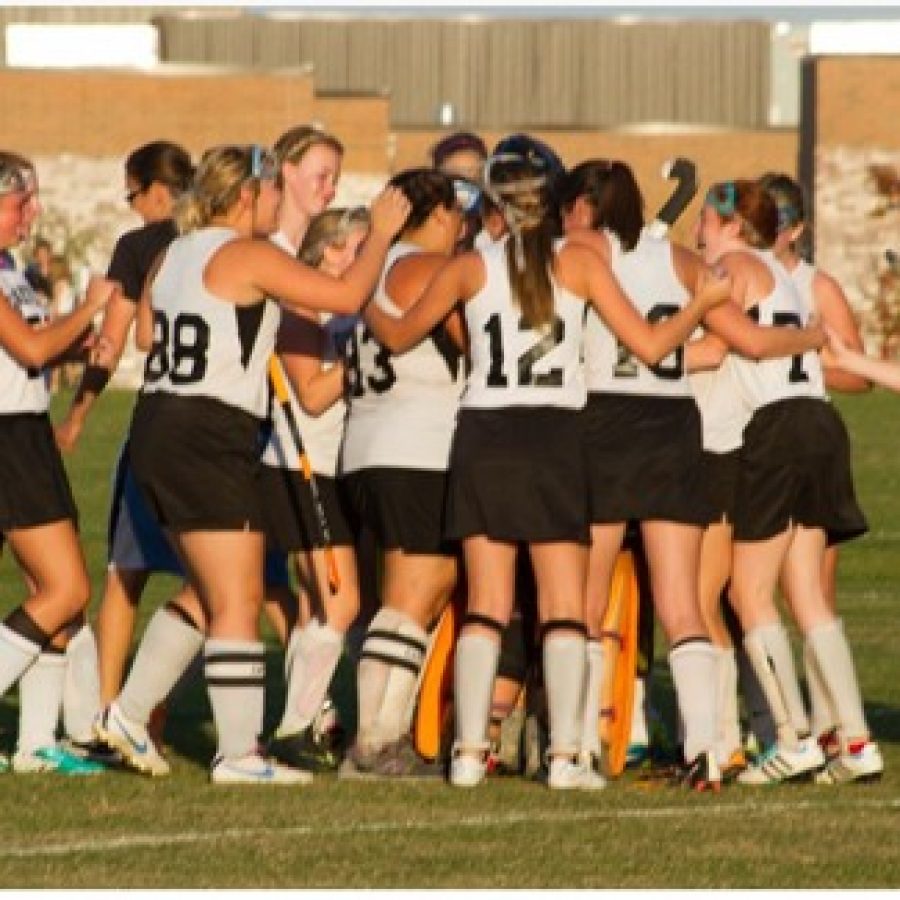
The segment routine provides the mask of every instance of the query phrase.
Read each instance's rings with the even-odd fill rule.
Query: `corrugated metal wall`
[[[605,128],[649,121],[707,124],[754,128],[768,125],[770,25],[763,22],[645,22],[626,24],[600,19],[535,20],[297,19],[246,18],[224,21],[160,16],[162,58],[172,62],[210,62],[279,67],[312,62],[319,92],[391,92],[393,125],[404,127],[433,125],[442,102],[453,103],[458,123],[476,128],[507,127]]]
[[[0,24],[17,21],[155,21],[159,30],[162,61],[279,68],[312,62],[318,92],[391,93],[392,125],[400,127],[433,126],[442,102],[453,104],[457,124],[474,128],[610,128],[649,121],[759,128],[768,125],[770,32],[766,22],[706,21],[645,21],[626,24],[602,19],[464,19],[269,17],[205,9],[201,15],[176,15],[164,7],[1,7]]]

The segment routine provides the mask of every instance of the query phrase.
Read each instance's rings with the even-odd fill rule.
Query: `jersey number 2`
[[[565,331],[564,321],[557,316],[553,316],[550,331],[517,358],[518,386],[559,387],[563,382],[563,369],[556,367],[545,373],[535,375],[533,371],[535,364],[563,342]],[[505,361],[502,340],[501,316],[496,312],[483,327],[489,338],[489,350],[491,362],[486,386],[503,388],[508,387],[508,377],[503,371]],[[523,332],[533,329],[521,318],[518,327]]]

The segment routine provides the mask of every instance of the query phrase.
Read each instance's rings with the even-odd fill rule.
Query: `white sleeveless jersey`
[[[310,465],[315,473],[332,477],[335,475],[347,408],[345,401],[341,398],[319,416],[308,415],[303,409],[289,381],[285,379],[293,411]],[[272,429],[262,455],[263,465],[300,471],[299,455],[280,404],[273,401],[271,415]],[[318,318],[325,331],[325,354],[321,364],[324,371],[330,369],[337,358],[337,336],[354,327],[357,316],[333,316],[329,313],[319,312]],[[271,238],[272,242],[293,256],[295,251],[284,234],[279,231]]]
[[[817,352],[813,350],[801,355],[756,361],[731,353],[725,363],[731,366],[738,387],[746,402],[753,410],[781,400],[805,397],[826,399],[821,363]],[[772,292],[746,313],[762,326],[805,326],[810,316],[810,311],[795,286],[791,276],[770,251],[753,251],[767,266],[772,274],[775,282]]]
[[[486,271],[486,279],[482,290],[465,304],[465,311],[470,343],[471,371],[461,405],[468,408],[498,408],[518,406],[551,406],[578,409],[584,406],[586,397],[583,365],[581,359],[586,303],[552,280],[555,312],[551,325],[541,329],[530,328],[521,321],[521,313],[512,296],[507,267],[506,250],[507,238],[481,251]],[[555,251],[564,243],[558,240]]]
[[[0,346],[0,414],[33,413],[47,412],[50,398],[50,368],[32,369],[24,367]],[[21,271],[12,269],[0,269],[0,290],[14,310],[30,325],[38,325],[48,320],[49,314],[47,301],[35,292],[29,284]]]
[[[402,354],[394,354],[379,344],[360,318],[345,351],[350,386],[349,397],[350,402],[341,454],[341,472],[351,472],[374,467],[387,467],[442,471],[447,469],[460,396],[465,380],[465,359],[441,327],[415,346]],[[393,265],[404,256],[422,251],[416,246],[399,242],[391,248],[372,301],[390,316],[401,317],[403,312],[385,292],[385,280]]]
[[[232,229],[208,226],[179,238],[170,244],[152,287],[151,298],[154,320],[154,342],[146,361],[143,392],[211,398],[245,411],[260,419],[267,415],[269,393],[266,374],[280,319],[280,307],[269,299],[249,307],[240,307],[209,292],[203,282],[204,269],[215,252],[237,236]]]
[[[690,386],[685,372],[683,347],[679,347],[657,364],[649,367],[635,357],[605,324],[592,306],[587,313],[584,347],[586,384],[589,392],[613,393],[646,396],[685,397],[690,396]],[[670,242],[663,238],[655,238],[644,229],[634,250],[624,252],[616,235],[605,231],[612,250],[611,268],[623,290],[642,317],[652,324],[673,316],[690,301],[690,295],[679,279],[675,270]]]
[[[701,416],[703,450],[715,453],[726,453],[740,448],[743,443],[743,431],[749,421],[752,412],[738,388],[734,373],[726,360],[717,370],[690,373],[689,378],[690,387]]]

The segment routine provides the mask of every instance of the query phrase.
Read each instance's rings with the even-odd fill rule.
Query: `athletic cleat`
[[[470,788],[478,786],[484,779],[487,772],[487,762],[485,754],[477,754],[470,752],[462,752],[454,750],[451,757],[449,773],[449,783],[456,787]]]
[[[313,772],[337,771],[339,763],[338,757],[326,743],[327,738],[314,732],[311,725],[301,731],[284,735],[276,734],[268,744],[267,753],[277,761],[293,768]]]
[[[713,753],[709,751],[704,751],[697,755],[692,762],[680,767],[671,780],[671,784],[699,793],[706,792],[718,793],[721,789],[722,777],[718,764]]]
[[[626,768],[638,768],[650,759],[650,748],[648,744],[640,743],[633,743],[628,746],[626,753],[626,760],[625,764]]]
[[[262,785],[307,785],[313,782],[314,778],[311,772],[296,769],[265,758],[259,753],[255,752],[242,757],[230,758],[218,756],[213,760],[210,776],[212,784],[225,785],[249,784]]]
[[[816,774],[816,784],[838,784],[854,782],[866,783],[880,780],[883,773],[883,759],[877,744],[871,741],[867,742],[853,752],[847,751],[830,758],[824,767]]]
[[[28,774],[54,772],[65,775],[78,776],[96,775],[106,770],[104,765],[84,759],[72,753],[60,745],[52,745],[29,751],[17,751],[12,758],[11,762],[13,771],[19,774]]]
[[[99,739],[121,754],[123,761],[130,767],[142,773],[155,777],[167,775],[170,771],[169,765],[158,751],[145,726],[127,719],[121,712],[117,703],[113,701],[101,714],[94,725],[95,733]]]
[[[841,754],[842,747],[836,728],[832,728],[818,735],[817,741],[826,760],[829,761]]]
[[[814,739],[807,737],[801,741],[797,749],[791,750],[782,746],[777,742],[761,755],[755,763],[747,768],[737,776],[737,783],[744,785],[756,786],[811,779],[826,763],[819,745]]]
[[[367,750],[357,744],[352,747],[338,770],[339,777],[343,779],[431,779],[443,777],[443,766],[437,761],[429,762],[421,757],[415,750],[411,739],[408,735],[377,750]]]
[[[549,762],[547,780],[548,787],[555,790],[600,790],[606,787],[606,780],[594,768],[591,762],[575,759],[570,756],[552,756]]]
[[[118,768],[124,765],[121,755],[117,750],[111,748],[101,740],[95,739],[87,741],[77,741],[70,739],[63,740],[61,744],[68,752],[82,759],[101,764],[107,768]]]
[[[740,774],[748,768],[748,761],[743,749],[739,747],[732,752],[727,762],[721,769],[722,782],[728,784],[734,782]]]

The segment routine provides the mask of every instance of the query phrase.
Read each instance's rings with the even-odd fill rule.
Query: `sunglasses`
[[[453,180],[453,187],[455,198],[455,202],[463,214],[467,215],[474,212],[478,209],[481,199],[481,189],[474,183],[465,179],[457,178]]]

